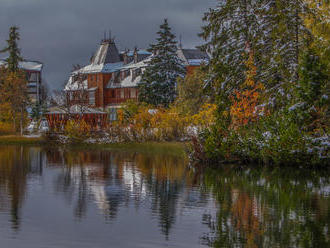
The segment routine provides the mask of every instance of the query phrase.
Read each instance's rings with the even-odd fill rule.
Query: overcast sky
[[[203,43],[197,35],[201,30],[203,13],[216,4],[216,0],[0,0],[0,49],[6,46],[5,40],[7,39],[9,27],[15,25],[20,27],[21,38],[20,45],[23,57],[27,59],[40,61],[44,63],[43,76],[50,89],[60,88],[67,79],[73,64],[86,65],[99,44],[105,30],[111,29],[112,34],[116,37],[116,42],[118,49],[132,48],[136,45],[140,48],[147,48],[154,40],[160,24],[167,18],[176,36],[182,35],[184,48],[192,48]],[[5,56],[1,53],[0,58]]]

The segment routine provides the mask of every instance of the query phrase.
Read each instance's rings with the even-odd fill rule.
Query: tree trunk
[[[13,125],[14,131],[16,134],[16,117],[14,112],[12,115],[13,121]]]
[[[21,108],[20,124],[20,134],[22,137],[23,133],[23,108]]]

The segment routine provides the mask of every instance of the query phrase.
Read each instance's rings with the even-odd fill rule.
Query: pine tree
[[[329,77],[325,72],[325,65],[321,61],[318,55],[311,48],[303,55],[300,71],[300,87],[299,89],[301,93],[301,99],[312,104],[317,100],[321,98],[323,94],[322,89],[325,89],[326,84],[328,83]]]
[[[176,99],[176,86],[178,77],[184,77],[185,69],[176,53],[177,49],[177,43],[169,25],[167,19],[165,19],[163,24],[160,26],[160,30],[156,33],[158,34],[157,43],[151,45],[149,51],[153,53],[153,55],[142,77],[142,82],[139,86],[139,100],[159,107],[161,105],[167,107]]]
[[[8,64],[8,68],[11,72],[15,72],[18,71],[19,66],[19,62],[23,60],[20,53],[20,50],[17,43],[20,39],[19,31],[18,33],[19,28],[15,26],[14,26],[10,28],[9,37],[8,41],[7,39],[7,44],[8,44],[6,48],[0,51],[2,53],[7,52],[9,53],[9,57],[5,60]]]

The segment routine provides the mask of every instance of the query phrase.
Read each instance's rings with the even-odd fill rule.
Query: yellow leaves
[[[5,122],[0,121],[0,135],[2,135],[11,134],[15,132],[11,123]]]
[[[200,129],[209,128],[215,121],[215,112],[218,107],[214,104],[204,104],[196,115],[182,114],[179,108],[175,105],[170,108],[161,108],[153,109],[149,106],[140,105],[136,113],[131,115],[128,119],[122,121],[122,110],[118,111],[119,120],[116,125],[120,127],[128,127],[135,137],[138,137],[139,140],[156,140],[160,141],[167,140],[176,140],[187,135],[189,126],[194,126]]]
[[[192,124],[203,128],[207,128],[211,126],[215,121],[215,114],[217,107],[215,104],[211,104],[207,103],[202,106],[200,111],[195,115],[192,116]]]
[[[65,132],[70,138],[74,138],[87,137],[91,130],[91,127],[83,120],[70,120],[66,123],[65,128]]]

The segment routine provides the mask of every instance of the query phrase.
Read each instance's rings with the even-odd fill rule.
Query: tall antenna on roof
[[[109,28],[109,38],[111,41],[112,37],[111,28],[110,30]]]
[[[179,48],[182,49],[182,35],[180,33],[179,40]]]

